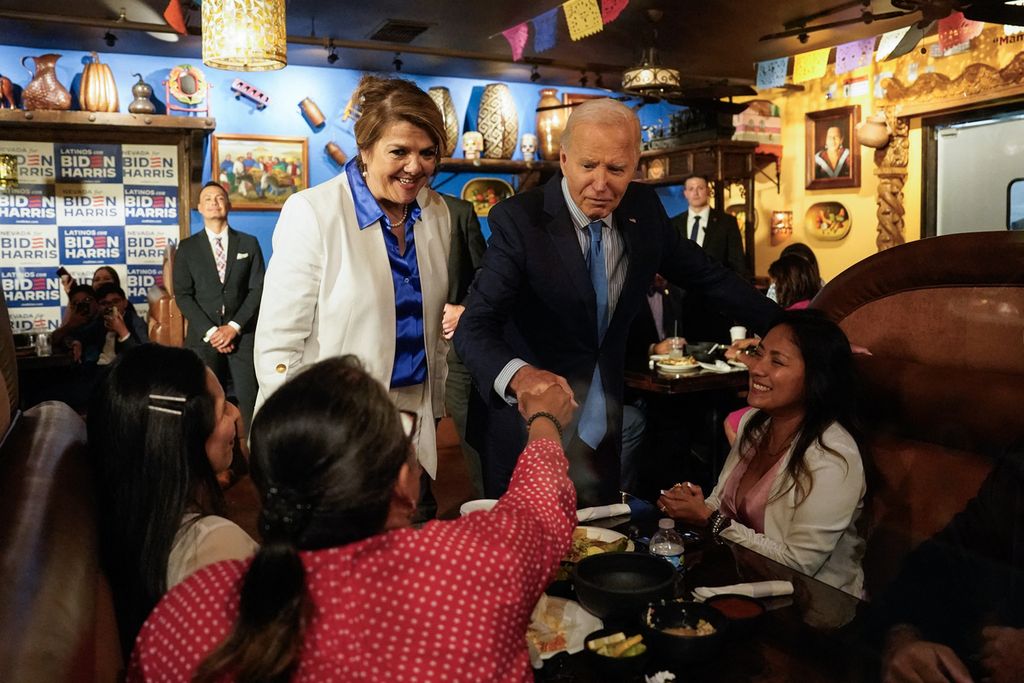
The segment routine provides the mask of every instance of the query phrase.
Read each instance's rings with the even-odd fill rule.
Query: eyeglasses
[[[418,435],[419,422],[417,413],[405,410],[400,410],[399,412],[404,434],[414,442],[415,442]]]

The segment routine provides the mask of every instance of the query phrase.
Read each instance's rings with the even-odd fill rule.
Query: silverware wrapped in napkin
[[[710,587],[695,587],[692,592],[695,600],[701,602],[716,595],[725,594],[735,594],[758,598],[780,596],[793,594],[794,589],[792,583],[788,581],[773,580],[751,583],[743,583],[724,586]]]

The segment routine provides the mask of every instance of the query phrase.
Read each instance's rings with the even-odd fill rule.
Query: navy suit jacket
[[[263,255],[257,239],[251,235],[229,228],[228,249],[226,260],[225,283],[220,282],[212,249],[205,231],[201,231],[180,242],[176,252],[173,276],[175,301],[188,322],[186,346],[201,347],[205,344],[202,340],[208,329],[234,321],[241,327],[241,334],[254,333],[256,326],[265,270]]]
[[[486,438],[482,440],[477,422],[476,440],[487,457],[513,463],[525,444],[526,430],[516,408],[507,404],[493,389],[494,379],[511,359],[518,357],[535,366],[566,377],[581,406],[589,390],[595,364],[600,364],[608,414],[609,438],[619,441],[627,333],[656,271],[683,288],[702,291],[708,299],[755,331],[764,332],[778,314],[778,307],[735,274],[709,258],[694,242],[679,238],[654,191],[647,185],[631,183],[614,213],[616,226],[623,236],[629,264],[623,288],[603,340],[597,338],[596,299],[579,241],[561,190],[559,174],[547,184],[501,202],[489,212],[492,235],[474,286],[465,300],[466,307],[453,342],[487,404]]]

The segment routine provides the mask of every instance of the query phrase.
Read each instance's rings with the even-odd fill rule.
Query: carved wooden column
[[[885,107],[885,112],[887,123],[892,133],[889,145],[876,151],[874,156],[875,174],[878,178],[877,199],[877,216],[878,220],[876,242],[877,250],[881,251],[905,243],[904,208],[903,188],[906,182],[909,150],[909,123],[907,119],[896,117],[894,107]]]

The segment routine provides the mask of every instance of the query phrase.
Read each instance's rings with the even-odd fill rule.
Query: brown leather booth
[[[990,232],[929,238],[884,251],[860,262],[829,282],[812,303],[838,322],[852,342],[868,347],[873,355],[856,357],[862,378],[868,435],[869,501],[864,527],[869,542],[864,562],[868,595],[874,595],[893,578],[910,549],[943,527],[977,491],[995,457],[1009,444],[1024,437],[1024,300],[1024,233]]]
[[[0,399],[0,424],[12,423],[0,446],[0,652],[0,679],[6,683],[33,683],[41,681],[115,681],[122,666],[112,599],[98,566],[98,551],[92,483],[86,452],[86,428],[81,418],[65,404],[46,401],[20,414],[17,410],[18,384],[13,342],[6,307],[0,294],[0,376],[6,392]]]

